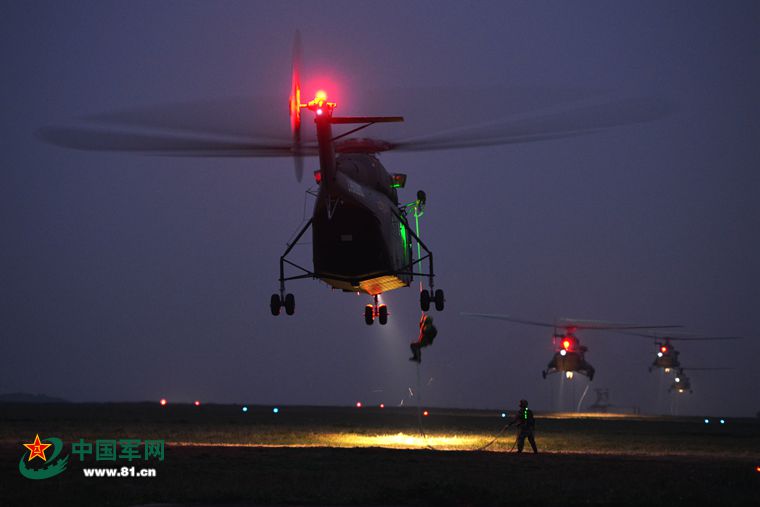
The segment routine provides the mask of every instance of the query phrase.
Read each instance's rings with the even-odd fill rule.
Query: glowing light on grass
[[[161,398],[159,403],[160,403],[161,406],[166,406],[167,404],[167,400],[165,398]]]
[[[272,411],[274,414],[278,414],[279,413],[279,409],[278,407],[274,407],[272,410]]]
[[[242,412],[244,413],[248,412],[248,408],[247,406],[243,406],[242,408]]]
[[[482,444],[487,436],[475,435],[462,436],[458,435],[430,435],[426,438],[418,434],[397,433],[393,434],[370,435],[364,434],[341,434],[325,435],[326,440],[335,447],[369,447],[408,448],[423,448],[429,446],[444,449],[466,449],[476,447]]]

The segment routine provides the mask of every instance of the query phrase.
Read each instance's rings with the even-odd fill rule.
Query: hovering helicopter
[[[674,391],[679,394],[683,394],[687,391],[691,394],[692,392],[690,378],[685,373],[686,368],[679,367],[676,372],[672,383],[667,392],[672,392]],[[733,368],[721,367],[708,367],[706,368],[687,368],[691,371],[700,370],[704,371],[707,370],[728,370]]]
[[[428,198],[422,189],[409,204],[400,203],[397,190],[406,187],[406,174],[389,172],[380,161],[380,154],[387,151],[429,151],[531,142],[572,137],[612,127],[655,120],[673,112],[671,105],[654,99],[590,100],[588,94],[574,94],[567,108],[568,92],[551,96],[548,105],[559,110],[545,109],[532,119],[523,115],[537,101],[520,99],[512,88],[510,100],[494,99],[493,93],[477,93],[467,97],[460,92],[424,88],[422,97],[414,96],[410,108],[424,109],[415,119],[427,119],[435,133],[407,133],[406,139],[349,137],[372,125],[404,122],[403,116],[335,116],[336,104],[320,89],[309,102],[302,102],[300,79],[301,42],[299,32],[295,32],[289,101],[290,129],[281,133],[278,120],[283,102],[274,97],[188,101],[90,115],[84,118],[88,126],[44,127],[36,135],[49,144],[80,150],[125,152],[182,157],[286,157],[294,159],[296,179],[301,182],[304,157],[318,157],[319,169],[313,173],[318,187],[313,214],[280,256],[279,291],[270,297],[271,314],[295,314],[295,295],[286,291],[286,282],[310,277],[345,292],[367,293],[374,299],[364,309],[365,323],[387,323],[389,309],[377,299],[384,292],[409,286],[416,275],[428,280],[428,288],[420,287],[419,305],[423,311],[444,309],[445,293],[434,287],[433,253],[419,237],[418,219],[424,211]],[[288,255],[310,227],[312,232],[312,267],[299,266]],[[313,116],[316,138],[301,128],[303,110]],[[511,106],[521,118],[494,117],[496,107]],[[370,97],[381,98],[382,107],[402,108],[399,96],[384,102],[382,92],[373,92]],[[347,132],[333,133],[333,127],[348,126]],[[409,226],[413,215],[416,228]]]
[[[662,333],[642,333],[623,331],[620,333],[632,336],[636,336],[653,339],[657,348],[657,352],[652,364],[648,369],[649,372],[656,368],[661,368],[667,374],[681,366],[678,358],[680,353],[672,344],[673,341],[716,341],[741,339],[741,337],[726,336],[720,337],[714,337],[700,336],[688,333],[679,333],[671,332],[666,334]]]
[[[566,378],[571,379],[576,372],[588,377],[589,381],[593,380],[595,370],[591,364],[586,361],[585,354],[589,349],[581,344],[576,335],[577,330],[592,330],[596,331],[605,330],[650,329],[657,329],[682,327],[677,325],[665,325],[647,326],[632,324],[624,324],[598,321],[571,319],[561,319],[553,323],[539,322],[513,318],[505,315],[470,313],[464,313],[461,315],[502,320],[523,324],[554,328],[552,340],[555,351],[553,357],[541,374],[545,380],[551,373],[565,372]],[[557,329],[564,329],[564,333],[558,333]]]

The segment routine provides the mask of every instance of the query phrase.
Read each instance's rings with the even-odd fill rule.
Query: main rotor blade
[[[471,317],[476,317],[499,320],[503,320],[518,323],[529,325],[533,325],[537,326],[555,328],[555,324],[546,323],[513,318],[507,315],[493,314],[471,313],[462,312],[461,315]]]
[[[400,151],[420,151],[439,150],[532,142],[584,135],[615,127],[653,121],[667,116],[675,110],[671,104],[659,98],[640,98],[618,99],[600,102],[584,102],[563,107],[558,110],[547,111],[532,115],[526,115],[522,118],[500,118],[475,125],[460,127],[426,136],[392,142],[392,149]]]
[[[77,150],[95,151],[133,152],[146,154],[191,157],[273,157],[294,156],[290,143],[258,143],[242,141],[232,141],[195,137],[152,134],[141,134],[108,130],[98,130],[90,128],[70,127],[47,127],[38,130],[37,135],[41,140],[54,145]],[[312,147],[302,147],[300,154],[305,156],[314,155],[318,152]]]
[[[85,116],[83,120],[88,123],[122,127],[201,134],[205,136],[231,136],[252,139],[265,139],[280,142],[291,142],[291,134],[285,114],[285,96],[257,96],[253,97],[233,97],[187,101],[135,107]]]
[[[676,332],[658,333],[654,332],[646,333],[641,333],[622,331],[619,333],[621,334],[658,340],[681,341],[711,341],[734,340],[743,339],[743,337],[735,336],[702,336],[689,333],[680,333]]]
[[[608,330],[631,329],[658,329],[683,327],[679,325],[660,325],[656,326],[625,323],[617,323],[594,320],[568,319],[560,319],[554,323],[541,322],[514,318],[507,315],[493,314],[469,313],[463,313],[461,315],[468,316],[504,320],[517,323],[546,327],[567,329],[568,328],[575,328],[579,330]]]

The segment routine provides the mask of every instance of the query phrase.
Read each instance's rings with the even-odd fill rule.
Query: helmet
[[[521,399],[519,403],[520,408],[524,408],[528,406],[528,404],[527,400],[523,399]]]

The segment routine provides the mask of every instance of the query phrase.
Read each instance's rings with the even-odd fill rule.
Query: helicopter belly
[[[354,195],[343,195],[331,210],[326,199],[318,200],[312,227],[314,271],[320,279],[335,288],[350,291],[364,292],[372,295],[407,286],[410,278],[401,273],[396,250],[401,241],[387,232],[393,225],[389,210],[381,208],[386,204],[371,194],[358,198]],[[365,193],[369,194],[371,190],[365,188]]]
[[[556,371],[576,371],[584,369],[585,362],[577,353],[568,353],[565,355],[556,354],[554,359]]]

